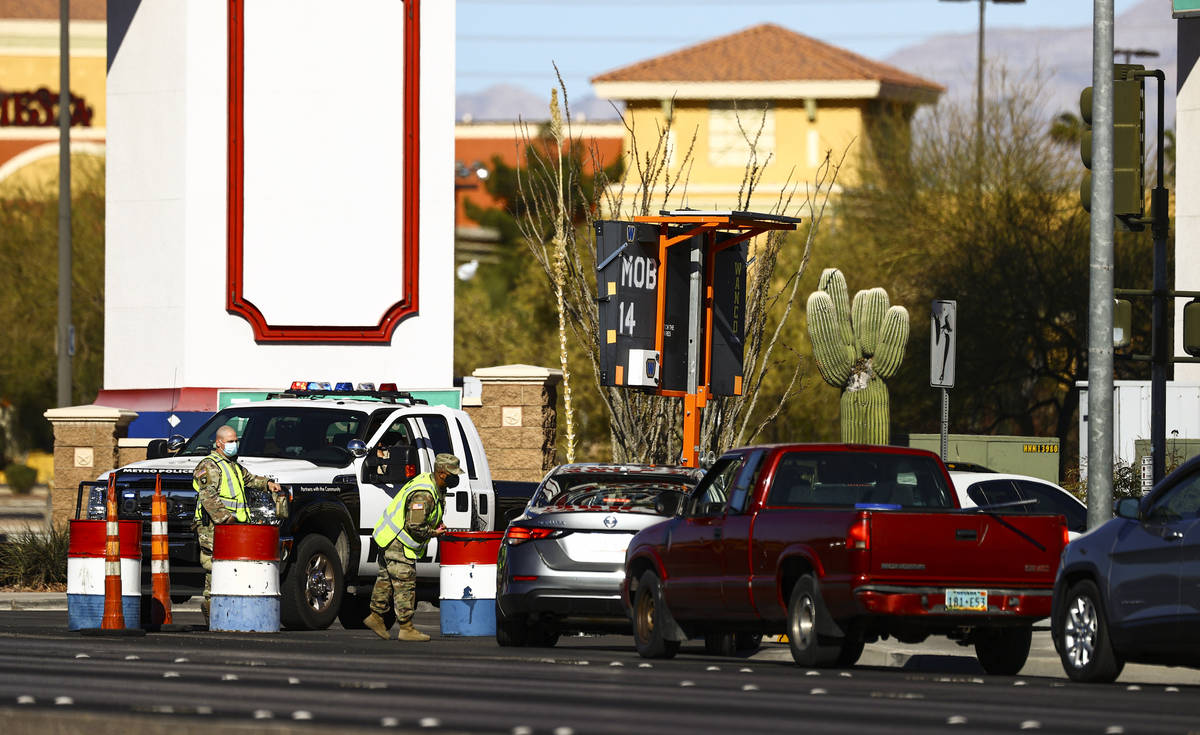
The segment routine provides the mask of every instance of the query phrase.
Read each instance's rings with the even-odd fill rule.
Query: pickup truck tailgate
[[[999,515],[982,513],[881,511],[867,513],[870,539],[865,572],[872,583],[883,584],[988,587],[1051,588],[1064,540],[1063,523],[1058,515]]]

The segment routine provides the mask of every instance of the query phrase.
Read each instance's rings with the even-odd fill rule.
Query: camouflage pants
[[[414,613],[417,581],[416,562],[406,557],[403,546],[399,540],[395,540],[384,549],[378,560],[379,572],[372,591],[370,606],[372,612],[381,615],[385,614],[389,607],[394,606],[397,623],[402,625],[411,621]]]
[[[203,591],[202,611],[207,621],[209,615],[211,591],[212,561],[212,556],[215,528],[212,524],[193,523],[193,528],[196,533],[199,549],[200,563],[205,572]]]

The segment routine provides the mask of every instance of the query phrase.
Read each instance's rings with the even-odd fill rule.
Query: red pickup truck
[[[937,633],[974,647],[982,667],[991,674],[1016,674],[1028,658],[1033,622],[1050,615],[1054,574],[1069,531],[1062,516],[1032,514],[1021,503],[961,510],[943,463],[931,452],[891,446],[794,444],[740,448],[723,455],[706,474],[677,516],[638,533],[628,546],[623,598],[633,622],[636,647],[643,657],[673,657],[683,640],[704,635],[708,650],[717,653],[762,634],[786,634],[796,663],[807,666],[849,666],[858,660],[865,643],[889,637],[913,644]]]

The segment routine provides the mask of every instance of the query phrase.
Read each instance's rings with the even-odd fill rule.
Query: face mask
[[[224,453],[227,457],[232,458],[236,457],[238,452],[238,441],[228,441],[224,443]]]
[[[459,475],[455,474],[448,474],[445,480],[445,487],[449,489],[457,487],[459,483]]]

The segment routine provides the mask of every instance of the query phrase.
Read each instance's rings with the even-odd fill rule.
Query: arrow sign
[[[956,302],[951,300],[933,300],[931,307],[931,321],[930,382],[932,387],[953,388],[955,379],[955,349],[957,328],[956,311]]]

